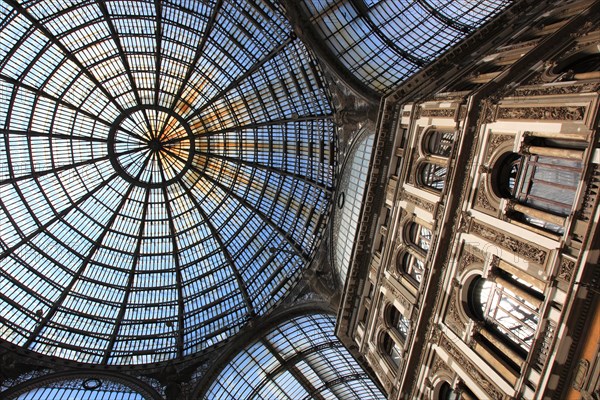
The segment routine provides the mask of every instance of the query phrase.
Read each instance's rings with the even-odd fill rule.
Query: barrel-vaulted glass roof
[[[367,87],[381,94],[394,88],[408,77],[421,69],[508,6],[514,0],[306,0],[301,2],[304,11],[326,46],[341,64]]]
[[[113,0],[31,1],[6,0],[0,3],[0,288],[0,337],[4,340],[47,355],[96,364],[140,364],[175,359],[204,351],[239,331],[248,320],[272,310],[298,278],[302,267],[311,259],[329,211],[335,161],[332,113],[319,69],[280,11],[268,0],[227,0],[117,1]]]
[[[310,399],[377,400],[385,397],[348,351],[334,335],[335,320],[333,316],[322,314],[307,314],[289,320],[279,325],[237,354],[222,370],[203,395],[204,399],[234,400],[253,399],[286,399],[293,400]]]

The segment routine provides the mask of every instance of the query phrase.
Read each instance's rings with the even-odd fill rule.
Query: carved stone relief
[[[451,108],[446,108],[442,109],[422,109],[420,115],[422,117],[435,117],[450,118],[454,118],[456,111],[455,109]]]
[[[475,220],[471,225],[471,233],[481,237],[506,249],[527,260],[543,265],[546,261],[548,256],[548,252],[533,243],[518,239],[504,232],[494,229]]]
[[[496,115],[498,107],[496,103],[495,103],[490,99],[484,99],[482,102],[482,121],[485,123],[490,123],[495,121],[496,119]]]
[[[489,396],[489,399],[500,400],[508,399],[509,397],[502,392],[494,383],[489,381],[487,376],[481,372],[477,366],[467,357],[451,342],[444,334],[441,339],[440,344],[446,351],[463,369]]]
[[[523,107],[499,108],[497,115],[497,119],[520,119],[543,120],[561,120],[574,121],[583,120],[586,109],[584,106],[558,107],[547,107]]]
[[[436,355],[431,365],[429,372],[429,377],[432,378],[441,373],[445,373],[447,375],[452,376],[453,374],[452,372],[443,360]]]
[[[408,175],[408,183],[414,185],[416,181],[415,177],[416,173],[417,155],[417,149],[413,148],[410,155],[410,165],[412,166],[410,171]]]
[[[562,280],[566,282],[570,282],[575,268],[575,262],[571,260],[564,258],[562,258],[560,264],[558,273],[557,278]]]
[[[379,378],[385,389],[389,393],[392,386],[392,382],[384,371],[379,362],[380,361],[379,356],[373,353],[374,352],[369,352],[366,357],[370,366],[371,366],[375,373]]]
[[[505,143],[505,142],[514,140],[514,135],[504,134],[491,134],[488,141],[488,146],[485,163],[489,163],[492,156],[498,147]]]
[[[434,208],[434,204],[419,197],[413,195],[413,194],[407,192],[403,192],[402,199],[408,201],[406,202],[412,203],[421,208],[432,213]]]
[[[583,93],[592,93],[597,92],[600,88],[600,83],[595,82],[589,83],[577,83],[575,81],[568,85],[556,86],[558,85],[546,86],[528,86],[520,87],[515,90],[515,97],[528,97],[550,95],[572,94]]]
[[[463,210],[460,214],[460,218],[458,226],[458,232],[469,232],[470,227],[473,220],[473,219],[469,213]]]
[[[459,336],[463,333],[466,328],[466,321],[464,321],[459,312],[458,307],[462,307],[461,306],[458,300],[458,291],[456,287],[450,295],[450,300],[447,308],[445,320],[446,325]]]
[[[486,179],[485,177],[480,180],[480,182],[478,186],[477,193],[475,201],[475,206],[484,210],[488,210],[493,212],[497,212],[499,206],[496,202],[492,203],[488,197],[485,189],[486,185]]]
[[[472,253],[468,251],[464,250],[462,254],[457,267],[456,277],[460,277],[467,267],[474,263],[478,263],[483,264],[483,259]]]

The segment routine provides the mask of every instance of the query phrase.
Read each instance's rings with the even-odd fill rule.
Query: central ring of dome
[[[192,164],[194,153],[194,137],[188,123],[179,115],[164,107],[156,106],[145,106],[131,108],[122,112],[112,125],[107,142],[110,161],[117,172],[125,179],[134,184],[145,187],[159,187],[172,184],[180,179],[189,169]]]

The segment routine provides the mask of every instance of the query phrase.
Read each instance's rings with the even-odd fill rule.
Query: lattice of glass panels
[[[272,309],[299,278],[300,270],[313,255],[328,214],[335,162],[332,111],[319,69],[282,14],[267,1],[145,1],[87,0],[75,2],[6,0],[0,4],[0,287],[0,338],[46,355],[97,364],[142,364],[180,358],[206,350],[235,334],[247,321]]]

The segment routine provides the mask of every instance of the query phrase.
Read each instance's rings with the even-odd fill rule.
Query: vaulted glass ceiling
[[[202,352],[238,332],[246,322],[271,310],[299,278],[301,268],[312,258],[329,210],[335,160],[332,112],[317,66],[276,6],[267,1],[219,0],[209,1],[5,1],[0,4],[0,219],[2,233],[0,243],[0,338],[43,354],[84,362],[113,365],[159,362]]]
[[[292,400],[307,399],[330,400],[339,399],[349,400],[384,399],[385,397],[353,358],[348,351],[334,335],[335,320],[333,316],[321,314],[310,314],[294,318],[281,324],[247,347],[233,358],[221,371],[202,398],[207,399],[232,400],[255,399],[287,399]]]
[[[480,26],[511,4],[514,0],[306,0],[299,3],[326,46],[345,68],[368,88],[382,94],[392,89],[411,75],[428,65],[437,57],[474,31]]]

